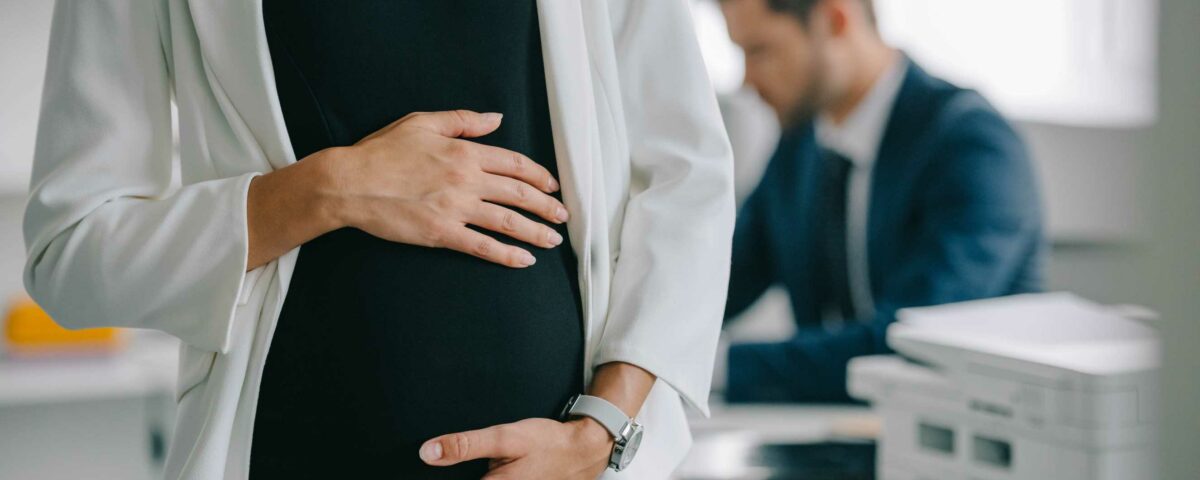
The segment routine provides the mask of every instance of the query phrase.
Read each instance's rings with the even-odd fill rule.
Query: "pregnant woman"
[[[524,256],[536,252],[536,263],[514,269],[455,252],[390,241],[355,228],[336,229],[302,245],[263,374],[251,456],[250,478],[337,477],[349,458],[366,470],[395,473],[392,478],[481,478],[487,469],[487,461],[435,470],[417,458],[421,443],[438,435],[539,417],[554,419],[571,396],[582,392],[583,333],[576,259],[564,223],[553,214],[560,207],[558,190],[549,195],[531,189],[533,209],[550,219],[497,206],[490,207],[502,232],[506,216]],[[476,151],[514,159],[517,152],[529,160],[534,183],[547,191],[557,173],[534,2],[375,0],[335,3],[322,0],[264,0],[263,14],[283,113],[296,156],[305,158],[329,147],[354,144],[377,129],[413,112],[463,110],[504,113],[501,121],[488,122],[471,141],[499,148]],[[392,208],[389,201],[347,199],[353,212]],[[380,133],[380,138],[399,137],[405,121]],[[494,176],[499,190],[518,181]],[[490,201],[505,200],[492,192],[477,191]],[[459,139],[460,148],[477,148]],[[340,165],[344,168],[365,169],[363,165]],[[501,242],[502,234],[484,232]]]
[[[166,478],[432,478],[666,478],[689,447],[684,403],[704,412],[728,270],[732,206],[729,150],[683,0],[593,2],[360,0],[62,1],[57,5],[26,227],[26,287],[57,321],[70,328],[112,325],[163,330],[182,339],[177,423],[166,466]],[[172,186],[171,123],[177,122],[181,186]]]

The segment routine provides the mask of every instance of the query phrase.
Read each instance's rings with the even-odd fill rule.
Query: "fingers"
[[[513,210],[490,203],[482,202],[480,206],[469,221],[472,224],[489,230],[504,234],[516,239],[545,248],[552,248],[562,243],[563,237],[553,229],[547,226],[529,219]]]
[[[435,112],[422,112],[414,113],[402,120],[414,126],[428,129],[443,136],[471,138],[485,135],[497,129],[501,125],[502,113],[480,113],[462,109],[458,110]]]
[[[482,182],[480,194],[482,199],[496,203],[520,208],[535,214],[551,222],[560,223],[566,222],[569,216],[564,205],[553,197],[536,189],[527,183],[507,177],[496,175],[484,174],[488,177]]]
[[[547,193],[551,193],[559,190],[559,184],[547,169],[522,154],[501,148],[484,145],[479,145],[480,157],[480,164],[483,171],[490,173],[509,177],[523,181]]]
[[[505,435],[507,424],[483,429],[444,435],[427,441],[419,450],[420,458],[429,465],[446,466],[477,459],[513,458],[525,454],[520,443],[512,436]]]
[[[443,247],[472,255],[485,260],[514,268],[524,268],[532,265],[537,261],[531,253],[521,248],[502,243],[491,237],[462,226],[455,229],[441,241]]]

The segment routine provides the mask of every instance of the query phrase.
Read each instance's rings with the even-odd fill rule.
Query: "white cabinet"
[[[115,356],[100,358],[63,358],[32,360],[0,359],[0,479],[35,479],[44,480],[109,479],[148,480],[159,477],[173,427],[175,408],[174,396],[178,361],[178,341],[161,333],[145,331],[131,334],[127,348]]]

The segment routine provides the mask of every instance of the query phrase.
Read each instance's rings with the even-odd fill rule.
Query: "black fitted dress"
[[[437,435],[536,417],[554,418],[570,396],[581,391],[583,338],[576,261],[566,229],[522,211],[528,217],[554,227],[566,241],[549,251],[490,232],[493,237],[532,251],[538,263],[526,269],[511,269],[456,252],[390,242],[349,227],[330,232],[303,245],[266,361],[254,427],[250,471],[252,479],[295,478],[479,478],[486,470],[486,460],[452,468],[425,467],[417,457],[420,444]],[[505,114],[498,131],[472,141],[521,152],[550,170],[557,177],[535,0],[265,0],[263,14],[283,114],[297,159],[329,146],[346,146],[411,112],[462,109]]]

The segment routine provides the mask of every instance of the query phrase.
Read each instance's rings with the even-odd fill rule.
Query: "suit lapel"
[[[261,10],[261,0],[185,0],[196,29],[207,78],[233,130],[247,147],[262,155],[261,160],[274,169],[282,168],[296,161],[287,132],[278,99]]]
[[[584,29],[584,21],[579,2],[560,0],[538,0],[538,12],[553,136],[564,201],[572,217],[567,227],[577,257],[581,263],[580,273],[586,272],[590,239],[589,217],[591,212],[593,147],[591,134],[596,113],[592,98],[592,80],[588,60],[589,56]]]
[[[818,220],[826,213],[819,211],[818,194],[823,186],[821,180],[823,165],[813,126],[809,125],[804,129],[796,133],[791,147],[796,191],[787,193],[788,197],[795,198],[795,202],[784,202],[789,205],[799,205],[801,211],[787,214],[795,217],[790,223],[792,229],[783,235],[794,243],[779,251],[787,252],[791,255],[797,255],[796,262],[782,262],[797,266],[788,274],[796,276],[792,281],[794,285],[814,285],[828,280],[814,276],[815,254],[802,252],[818,252],[815,233]],[[793,306],[804,305],[814,306],[816,302],[810,287],[801,289],[792,289],[793,293],[807,296],[807,298],[793,298]],[[794,320],[801,326],[808,326],[821,317],[815,307],[795,316]]]
[[[583,330],[587,339],[585,343],[584,380],[589,382],[592,371],[589,366],[593,324],[598,320],[593,319],[592,303],[591,238],[590,217],[592,210],[593,159],[592,153],[599,150],[599,145],[594,145],[592,133],[595,129],[596,107],[593,101],[592,77],[583,15],[579,2],[574,0],[537,0],[539,24],[551,125],[563,201],[570,214],[567,229],[576,258],[583,313]]]
[[[915,178],[919,175],[921,150],[917,147],[925,136],[922,129],[926,125],[929,106],[925,104],[922,76],[924,75],[916,64],[904,56],[907,67],[902,84],[890,113],[872,174],[868,216],[867,248],[872,290],[878,292],[881,286],[879,272],[883,272],[881,262],[885,253],[895,248],[894,242],[878,240],[885,238],[893,238],[896,223],[904,220],[904,208],[912,202],[904,196],[910,195],[916,183]]]

